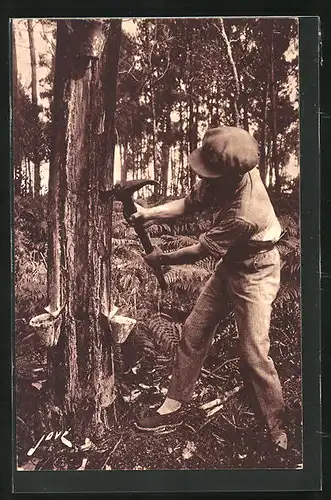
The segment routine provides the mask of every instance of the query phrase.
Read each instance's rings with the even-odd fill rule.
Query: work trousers
[[[172,375],[168,392],[169,397],[181,402],[189,402],[191,398],[204,361],[207,355],[216,328],[222,316],[226,314],[230,297],[234,307],[240,347],[242,373],[244,377],[244,384],[252,388],[255,399],[272,435],[276,435],[281,427],[284,407],[281,384],[273,362],[269,355],[270,342],[269,333],[272,305],[279,289],[280,279],[280,259],[278,250],[275,248],[244,260],[236,261],[225,258],[217,267],[215,271],[204,287],[191,313],[184,324],[182,336],[177,348]]]

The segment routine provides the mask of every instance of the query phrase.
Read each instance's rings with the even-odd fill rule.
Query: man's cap
[[[259,159],[258,144],[256,140],[245,130],[237,127],[229,127],[226,126],[209,129],[205,134],[202,142],[202,146],[194,150],[189,157],[190,166],[198,175],[208,178],[217,178],[228,172],[234,172],[237,174],[242,175],[251,170],[257,165]]]

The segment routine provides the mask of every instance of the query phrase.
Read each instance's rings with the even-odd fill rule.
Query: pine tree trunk
[[[267,124],[268,104],[269,82],[267,80],[265,87],[264,99],[263,106],[262,129],[261,148],[260,161],[259,165],[260,173],[262,180],[266,187],[267,181],[267,175],[266,152],[266,128]]]
[[[22,194],[22,156],[18,139],[15,133],[16,121],[16,117],[19,112],[18,80],[17,61],[16,42],[14,28],[12,23],[11,37],[12,35],[12,67],[13,105],[13,139],[13,149],[14,171],[14,188],[15,194],[20,195]]]
[[[151,177],[158,181],[159,181],[158,169],[157,158],[157,126],[156,117],[155,102],[155,98],[154,91],[152,83],[150,85],[150,98],[152,118],[152,148],[153,170],[153,177]],[[156,186],[156,191],[157,193],[158,189]]]
[[[179,170],[183,171],[184,167],[184,135],[183,116],[183,108],[182,101],[180,101],[179,114],[180,137],[179,148],[179,155],[180,159],[179,166]]]
[[[238,102],[240,95],[240,87],[238,74],[237,69],[232,53],[231,45],[227,36],[224,25],[223,19],[220,19],[221,27],[221,33],[224,41],[226,45],[227,51],[228,56],[232,70],[234,82],[234,86],[233,109],[233,118],[234,126],[239,127],[240,125],[240,117],[238,107]]]
[[[128,146],[126,142],[124,142],[123,146],[123,150],[121,166],[121,182],[125,182],[127,179],[127,154]]]
[[[165,120],[166,121],[165,128],[165,133],[162,146],[162,162],[161,183],[162,196],[167,196],[168,185],[169,165],[170,158],[171,136],[171,110],[170,105],[166,111],[165,110],[166,115]]]
[[[32,185],[33,184],[32,180],[31,163],[29,158],[27,161],[28,174],[27,179],[27,193],[32,195],[33,194],[33,190]]]
[[[272,136],[268,135],[267,144],[266,166],[266,173],[267,185],[270,190],[273,186],[273,178],[272,159],[272,151],[271,153],[272,143],[271,137]]]
[[[62,306],[60,336],[57,346],[49,349],[48,363],[51,385],[54,389],[54,403],[63,409],[66,425],[70,425],[75,432],[83,436],[103,433],[109,426],[109,409],[114,397],[114,375],[111,369],[110,331],[106,317],[111,307],[110,287],[109,222],[111,216],[109,204],[100,202],[99,191],[110,187],[113,178],[114,140],[113,126],[118,54],[120,39],[120,21],[112,21],[106,24],[99,21],[59,20],[57,28],[53,117],[54,124],[49,184],[49,223],[48,284],[49,310],[54,311]],[[95,134],[105,109],[106,113],[103,132]],[[105,42],[104,49],[99,59],[101,48]],[[110,24],[112,31],[106,29]]]
[[[193,94],[194,90],[193,85],[194,78],[193,69],[193,63],[192,54],[193,46],[192,33],[190,33],[189,38],[189,87],[188,91],[189,105],[188,114],[189,112],[188,131],[189,154],[195,150],[197,146],[197,113],[194,112],[194,103]],[[195,172],[191,169],[189,169],[188,182],[188,186],[191,187],[194,185],[196,178]]]
[[[248,96],[245,90],[245,87],[243,83],[242,85],[242,89],[241,98],[242,102],[243,118],[243,128],[247,131],[249,132],[249,128],[248,111],[248,107],[249,105],[248,100]]]
[[[165,143],[163,144],[162,145],[162,176],[161,180],[162,190],[162,195],[165,196],[167,195],[168,185],[169,164],[170,156],[170,145]]]
[[[270,72],[270,93],[271,97],[272,119],[272,167],[275,174],[275,191],[280,195],[281,187],[278,161],[277,140],[277,122],[276,99],[277,91],[275,77],[275,68],[274,45],[274,22],[273,24],[271,34],[271,49]]]
[[[37,125],[39,120],[38,113],[37,81],[36,64],[36,54],[32,21],[30,18],[27,22],[28,27],[29,47],[30,52],[31,74],[32,103],[33,107],[35,126],[37,131]],[[40,164],[38,148],[36,141],[37,141],[37,137],[34,137],[35,144],[34,145],[33,159],[34,167],[34,195],[37,196],[40,194],[41,183],[40,172]]]

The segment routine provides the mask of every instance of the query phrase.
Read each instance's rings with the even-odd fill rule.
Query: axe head
[[[161,186],[157,181],[149,179],[145,180],[139,179],[135,179],[137,180],[132,180],[121,182],[116,183],[112,189],[100,192],[100,196],[103,201],[107,201],[112,197],[117,200],[125,203],[128,199],[132,199],[133,194],[144,186],[148,185]]]

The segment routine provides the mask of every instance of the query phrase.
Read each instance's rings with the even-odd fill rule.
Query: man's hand
[[[177,218],[185,213],[185,201],[183,197],[182,199],[174,200],[161,205],[156,206],[147,208],[143,207],[137,203],[135,203],[136,209],[137,207],[137,212],[133,214],[129,217],[125,217],[129,224],[134,225],[137,220],[139,220],[144,223],[149,222],[153,220],[157,220],[170,219]]]
[[[164,255],[162,251],[158,246],[154,247],[153,252],[149,254],[143,256],[147,264],[152,268],[156,268],[160,267],[160,257],[162,257]]]
[[[129,217],[125,217],[127,221],[130,225],[135,225],[135,224],[138,220],[143,223],[147,220],[147,218],[148,208],[144,208],[144,207],[136,203],[134,203],[135,207],[136,207],[137,211],[130,216]]]

